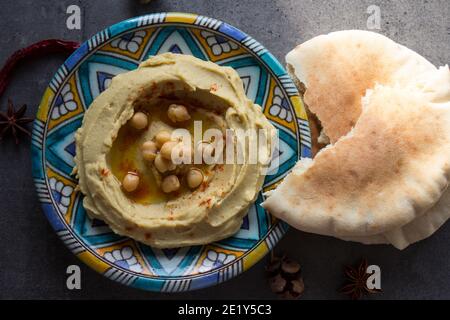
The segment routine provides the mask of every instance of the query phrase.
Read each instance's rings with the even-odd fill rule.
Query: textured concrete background
[[[83,41],[101,29],[121,20],[146,13],[164,11],[187,11],[218,18],[234,25],[256,38],[282,61],[284,56],[294,45],[319,34],[341,29],[366,28],[367,6],[374,4],[381,8],[382,19],[380,32],[420,53],[434,63],[441,65],[450,62],[450,2],[446,0],[361,1],[267,0],[177,0],[156,0],[148,5],[141,5],[135,0],[2,0],[0,6],[0,65],[15,50],[39,40],[52,37]],[[36,298],[87,299],[104,298],[167,299],[222,298],[245,299],[249,298],[266,299],[274,298],[266,285],[264,275],[264,260],[237,278],[219,286],[182,294],[158,294],[125,287],[100,276],[78,261],[57,238],[40,209],[32,182],[29,146],[28,141],[16,147],[10,140],[0,143],[0,298]],[[433,236],[403,251],[387,246],[365,246],[291,230],[275,249],[287,253],[302,263],[306,288],[304,299],[333,299],[342,297],[336,291],[342,283],[342,268],[344,264],[353,263],[363,256],[367,257],[370,263],[380,265],[382,272],[382,294],[368,297],[372,299],[450,299],[450,222]],[[18,70],[0,103],[4,111],[7,97],[12,97],[16,104],[28,103],[30,115],[34,114],[44,89],[64,57],[51,56],[27,63]],[[68,291],[65,286],[65,270],[69,264],[80,264],[82,271],[82,291]],[[83,29],[74,31],[66,29],[66,7],[71,4],[77,4],[82,8]]]

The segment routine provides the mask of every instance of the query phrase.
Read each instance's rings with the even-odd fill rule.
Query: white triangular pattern
[[[157,53],[158,54],[168,52],[170,52],[170,48],[174,45],[176,45],[179,47],[183,54],[192,55],[194,55],[193,54],[183,37],[182,37],[178,31],[174,31],[164,42],[161,46]]]
[[[161,249],[153,248],[151,248],[154,254],[156,259],[160,264],[163,269],[169,274],[170,274],[177,269],[180,263],[185,257],[189,249],[189,247],[182,247],[184,248],[179,248],[177,252],[175,254],[170,260]]]
[[[113,232],[107,225],[95,226],[93,226],[93,221],[86,213],[86,217],[84,226],[83,235],[88,236],[93,236],[111,233]]]
[[[284,141],[280,139],[279,138],[279,143],[278,147],[279,148],[274,151],[274,155],[272,159],[271,164],[268,170],[267,175],[271,175],[275,174],[278,168],[280,167],[287,161],[295,154],[295,151]],[[278,160],[278,165],[277,163]]]
[[[117,75],[121,73],[128,72],[129,70],[110,65],[108,65],[100,63],[89,63],[89,82],[92,95],[93,100],[94,99],[101,93],[100,90],[98,83],[97,72],[101,72],[110,74],[115,75]]]
[[[56,142],[50,146],[49,147],[56,155],[68,165],[73,168],[75,165],[74,159],[72,154],[71,154],[66,151],[66,147],[68,146],[75,141],[75,132],[71,132],[59,141]]]
[[[247,95],[247,90],[251,81],[251,78],[248,76],[243,76],[242,78],[241,76],[242,83],[243,81],[244,90],[246,93]]]
[[[246,77],[250,78],[247,82],[247,86],[246,88],[244,83],[244,87],[246,90],[247,96],[250,100],[255,101],[257,96],[259,83],[260,73],[260,68],[257,66],[249,66],[245,67],[236,67],[234,68],[238,73],[241,78]]]
[[[252,205],[249,210],[248,213],[248,220],[249,228],[248,230],[242,229],[241,229],[232,237],[235,238],[242,239],[259,240],[259,229],[257,211],[256,205]]]

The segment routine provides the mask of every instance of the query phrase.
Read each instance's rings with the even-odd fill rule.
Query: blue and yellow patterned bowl
[[[127,285],[147,290],[169,292],[192,290],[221,283],[248,269],[271,250],[287,229],[286,225],[270,216],[260,205],[264,198],[261,193],[245,218],[239,232],[230,238],[209,245],[162,250],[152,248],[125,237],[114,234],[101,220],[92,220],[87,216],[82,204],[82,195],[76,188],[77,182],[71,174],[74,164],[75,145],[74,138],[75,131],[80,127],[84,113],[94,99],[110,84],[111,78],[120,73],[134,69],[149,56],[165,52],[189,54],[221,65],[233,67],[242,78],[247,96],[263,108],[265,116],[279,129],[280,143],[277,153],[280,165],[278,172],[274,172],[266,177],[264,191],[273,188],[284,176],[300,157],[311,157],[310,131],[304,108],[295,86],[278,61],[258,42],[238,29],[218,20],[198,15],[177,13],[157,13],[127,20],[114,25],[96,34],[71,55],[57,71],[45,92],[37,114],[32,137],[32,152],[33,174],[37,192],[45,214],[56,232],[70,250],[89,266],[111,279]]]

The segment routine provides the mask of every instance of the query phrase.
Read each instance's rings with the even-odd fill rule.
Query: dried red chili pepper
[[[56,39],[48,39],[46,40],[40,41],[17,51],[10,56],[3,67],[0,71],[0,97],[1,97],[9,82],[10,77],[12,72],[15,68],[21,61],[31,57],[35,57],[43,54],[54,53],[71,53],[79,47],[79,43],[71,41],[60,40]]]

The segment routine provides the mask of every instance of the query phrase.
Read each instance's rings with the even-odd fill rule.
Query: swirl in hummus
[[[76,172],[79,179],[79,187],[84,196],[84,206],[90,216],[104,221],[118,234],[128,236],[154,247],[165,248],[204,244],[225,238],[237,232],[249,207],[255,200],[263,184],[265,164],[257,163],[193,164],[174,165],[159,157],[164,154],[164,145],[158,144],[158,134],[169,133],[180,127],[193,132],[193,121],[202,121],[203,129],[234,130],[265,129],[273,134],[275,129],[264,116],[259,106],[254,104],[246,97],[241,80],[235,70],[189,56],[168,53],[152,57],[143,63],[135,70],[114,77],[109,88],[96,98],[86,113],[81,127],[76,134]],[[244,153],[249,153],[248,148],[244,148]]]

